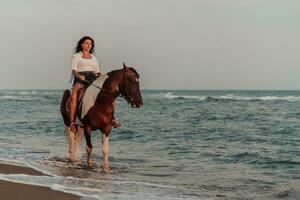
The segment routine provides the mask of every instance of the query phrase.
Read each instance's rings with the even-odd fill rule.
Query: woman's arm
[[[94,68],[94,72],[96,77],[97,78],[103,74],[100,72],[100,68],[99,63],[96,57],[94,55],[93,57],[95,60]]]

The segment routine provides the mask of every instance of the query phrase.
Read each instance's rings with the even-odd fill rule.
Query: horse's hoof
[[[89,168],[93,168],[93,163],[95,163],[91,160],[87,161],[87,167]]]
[[[82,164],[82,161],[77,159],[75,160],[76,164]]]
[[[68,158],[68,160],[69,164],[73,164],[72,165],[76,164],[76,159],[72,158]]]
[[[72,163],[77,163],[81,164],[83,162],[81,160],[73,158],[68,158],[68,161]]]
[[[102,172],[108,174],[112,174],[113,172],[110,168],[109,166],[102,166]]]
[[[110,169],[104,169],[103,167],[102,171],[103,173],[108,174],[112,174],[114,172]]]

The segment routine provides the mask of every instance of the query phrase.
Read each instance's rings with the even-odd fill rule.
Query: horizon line
[[[300,91],[300,89],[141,89],[141,91],[158,91],[156,90],[163,91]],[[10,89],[6,89],[0,88],[0,91],[18,90],[66,90],[66,88],[62,89],[61,88],[57,89],[37,88],[28,88]],[[68,88],[67,88],[67,89],[71,90]]]

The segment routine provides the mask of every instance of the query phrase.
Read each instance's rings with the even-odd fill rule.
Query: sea
[[[100,131],[93,131],[92,136],[94,168],[87,168],[84,136],[79,152],[81,164],[76,165],[68,163],[68,139],[60,112],[60,102],[64,90],[0,90],[0,162],[27,166],[43,172],[45,176],[33,176],[21,174],[0,175],[0,179],[16,182],[49,187],[53,189],[79,195],[85,200],[106,199],[211,199],[300,199],[300,91],[254,91],[222,90],[218,91],[192,90],[142,90],[144,104],[142,108],[131,108],[124,99],[118,97],[116,115],[123,127],[112,130],[110,137],[110,164],[113,171],[110,175],[102,172],[102,152],[101,147],[102,135]]]

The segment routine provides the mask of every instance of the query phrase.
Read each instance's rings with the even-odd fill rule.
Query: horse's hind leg
[[[87,163],[88,167],[92,167],[93,166],[93,162],[91,158],[91,154],[93,149],[91,142],[91,128],[89,127],[84,127],[84,133],[86,141],[87,147],[86,146],[87,158]]]

